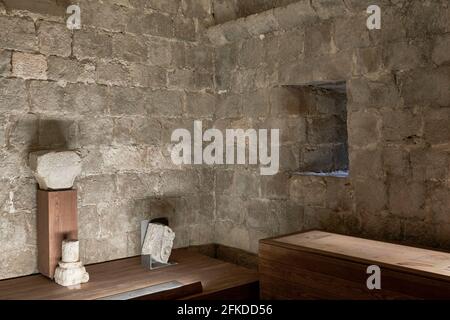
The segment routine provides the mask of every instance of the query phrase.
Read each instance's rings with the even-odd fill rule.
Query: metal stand
[[[149,269],[151,270],[163,268],[174,265],[178,264],[174,262],[162,263],[157,261],[152,258],[151,255],[142,255],[141,253],[141,263],[144,267]],[[141,248],[143,246],[148,226],[148,224],[152,221],[148,220],[143,220],[141,223]]]

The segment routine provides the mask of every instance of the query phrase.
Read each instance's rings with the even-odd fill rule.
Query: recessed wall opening
[[[305,141],[300,145],[299,167],[296,173],[306,175],[329,175],[341,177],[348,177],[349,169],[348,140],[347,127],[347,104],[346,81],[334,81],[332,82],[319,82],[301,86],[290,86],[288,87],[298,89],[301,96],[302,109],[306,112],[304,113],[306,130]]]

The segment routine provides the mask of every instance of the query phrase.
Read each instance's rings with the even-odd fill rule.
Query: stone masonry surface
[[[449,249],[450,243],[450,0],[378,0],[382,13],[382,30],[369,31],[366,27],[366,9],[373,1],[361,0],[242,1],[205,0],[81,0],[82,29],[71,32],[65,26],[65,17],[5,9],[0,0],[0,279],[36,273],[36,183],[27,164],[28,154],[33,151],[67,149],[74,150],[82,157],[82,175],[77,179],[81,260],[86,264],[139,254],[139,225],[141,220],[166,215],[176,235],[175,247],[216,243],[257,253],[259,239],[286,233],[316,228],[343,233]],[[193,120],[203,120],[204,127],[231,128],[281,128],[280,173],[274,176],[261,176],[256,166],[174,166],[170,158],[170,135],[175,128],[192,128]],[[311,97],[288,88],[333,81],[346,82],[347,134],[337,131],[333,121],[341,120],[342,103],[326,94]],[[345,134],[348,140],[349,178],[297,175],[300,169],[328,170],[330,150],[319,146],[345,144]],[[319,151],[307,156],[310,149]]]

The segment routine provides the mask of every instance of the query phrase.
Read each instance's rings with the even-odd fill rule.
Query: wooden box
[[[260,241],[259,253],[260,289],[261,299],[359,299],[363,300],[374,299],[450,299],[450,253],[399,245],[316,231],[311,231]],[[367,267],[375,264],[380,267],[381,289],[370,290],[367,285],[367,280],[373,273],[367,274]]]
[[[61,258],[61,244],[64,239],[78,239],[77,212],[77,194],[76,190],[55,191],[50,191],[38,190],[37,197],[37,231],[38,253],[38,268],[39,272],[48,277],[53,278],[56,267]]]

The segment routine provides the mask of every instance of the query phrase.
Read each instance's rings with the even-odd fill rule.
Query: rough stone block
[[[72,151],[54,152],[47,152],[43,152],[31,153],[29,160],[31,169],[39,185],[42,190],[60,190],[72,188],[76,178],[81,172],[81,160],[78,154]]]
[[[25,111],[28,107],[27,96],[26,92],[25,81],[18,79],[10,79],[2,78],[0,81],[0,110],[2,113],[11,112],[20,112]]]
[[[287,174],[280,173],[274,176],[261,176],[259,180],[260,180],[260,184],[261,192],[262,197],[268,199],[286,199],[288,196],[288,178]]]
[[[82,22],[83,24],[110,31],[115,32],[124,32],[126,28],[127,24],[127,18],[131,16],[135,16],[130,10],[125,8],[121,6],[114,5],[108,2],[89,1],[87,8],[86,5],[82,7]],[[84,12],[84,19],[83,17]]]
[[[97,115],[106,113],[107,103],[107,89],[103,86],[96,85],[72,84],[66,85],[65,91],[63,108],[66,113],[71,114],[78,114],[83,115],[88,114],[93,115]]]
[[[97,81],[98,83],[110,86],[127,86],[130,81],[130,75],[129,70],[127,66],[121,63],[111,62],[106,62],[102,61],[97,64],[96,75]]]
[[[240,66],[244,68],[256,68],[265,62],[265,50],[263,41],[258,38],[252,38],[243,42],[239,54],[238,61]]]
[[[236,95],[225,95],[219,96],[217,103],[216,113],[216,117],[220,119],[221,118],[233,118],[240,117],[242,113],[242,99],[240,95]]]
[[[269,103],[269,94],[264,90],[259,90],[245,95],[244,94],[242,103],[243,113],[246,117],[254,118],[263,117],[267,117],[269,113],[270,104]]]
[[[127,145],[159,145],[161,141],[161,125],[158,121],[154,119],[150,119],[139,117],[124,117],[115,120],[114,125],[114,139],[116,143]]]
[[[426,63],[425,58],[424,52],[429,50],[426,43],[416,42],[397,42],[387,45],[383,56],[384,63],[387,68],[394,70],[408,70],[419,67]]]
[[[247,20],[241,19],[237,19],[239,20],[228,22],[220,26],[220,29],[221,27],[224,38],[229,42],[233,42],[250,38],[250,35],[247,28],[249,23],[245,21]]]
[[[285,197],[282,195],[282,191],[278,192],[274,186],[273,190],[268,184],[268,180],[264,187],[260,186],[261,179],[256,171],[247,170],[237,171],[234,174],[233,188],[232,195],[239,196],[246,199],[251,198],[259,197],[262,191],[266,192],[266,195],[270,195],[274,197]],[[281,181],[284,177],[277,179],[273,179],[278,186],[280,185]],[[280,189],[285,190],[284,186]]]
[[[108,203],[115,198],[116,193],[115,179],[113,175],[105,175],[97,175],[93,176],[85,177],[78,179],[77,187],[80,198],[83,206],[86,205],[96,205],[103,202]]]
[[[352,177],[381,178],[384,174],[384,170],[382,156],[382,152],[379,150],[354,150],[351,154],[350,160],[350,164]]]
[[[195,90],[197,83],[196,85],[195,76],[195,71],[190,69],[176,69],[174,70],[169,72],[168,75],[168,82],[170,87],[175,89],[179,89],[183,88],[191,90]]]
[[[145,34],[170,38],[174,37],[174,22],[171,17],[165,15],[157,12],[144,16],[143,22],[145,27],[144,35]]]
[[[158,66],[167,66],[171,64],[172,60],[172,45],[168,40],[154,38],[150,38],[147,43],[148,55],[148,59],[150,64]]]
[[[423,123],[422,115],[419,113],[415,113],[410,111],[400,110],[385,110],[382,115],[382,135],[384,140],[389,141],[406,141],[410,140],[414,141],[415,138],[419,138],[423,135],[422,131]]]
[[[78,82],[89,83],[93,83],[95,80],[95,73],[96,65],[88,61],[79,61],[75,59],[71,59],[54,56],[50,56],[48,59],[48,69],[47,74],[49,79],[57,81],[64,81],[73,83]]]
[[[3,76],[9,76],[11,72],[11,55],[11,51],[0,49],[0,75]]]
[[[403,216],[408,217],[424,217],[424,212],[423,208],[425,203],[425,188],[424,184],[407,181],[403,179],[393,179],[389,185],[389,208],[392,213]]]
[[[439,148],[425,148],[421,147],[411,151],[408,160],[409,160],[408,164],[411,168],[410,171],[412,171],[412,177],[414,181],[441,181],[445,180],[449,173],[449,157],[447,153],[443,150]]]
[[[126,88],[117,87],[109,89],[108,100],[108,104],[112,115],[145,115],[145,94],[143,90],[138,88]]]
[[[450,48],[450,36],[446,35],[448,36],[442,36],[438,37],[435,39],[435,43],[432,54],[432,59],[435,64],[440,65],[450,62],[450,54],[449,56]]]
[[[31,106],[32,110],[36,112],[47,113],[59,113],[62,111],[64,95],[64,88],[59,85],[55,82],[33,81],[32,80],[29,90],[31,98]]]
[[[164,193],[167,196],[176,196],[192,194],[196,193],[199,187],[199,178],[196,171],[190,170],[170,170],[163,175],[161,179],[160,189],[159,191]]]
[[[274,213],[282,210],[282,206],[286,202],[277,200],[257,199],[252,199],[247,202],[247,214],[245,228],[250,229],[259,230],[264,232],[276,234],[278,233],[278,226],[277,215]]]
[[[319,177],[310,176],[310,177],[306,176],[301,178],[303,182],[303,187],[304,205],[312,207],[320,207],[322,208],[326,206],[326,183],[323,178]]]
[[[113,57],[127,62],[132,62],[145,63],[147,60],[147,48],[144,39],[127,34],[115,34],[112,39],[112,43]]]
[[[409,176],[411,168],[410,167],[410,159],[409,155],[407,151],[400,147],[394,146],[385,146],[382,151],[383,155],[383,163],[384,169],[387,175],[394,176],[400,176],[402,177]],[[353,166],[352,168],[352,175],[353,173]]]
[[[211,6],[211,1],[207,0],[181,0],[181,7],[184,14],[189,17],[201,18],[205,18],[210,14],[212,9]]]
[[[88,264],[96,263],[105,261],[121,259],[127,257],[127,233],[126,232],[122,233],[113,235],[115,236],[107,237],[104,236],[100,239],[84,239],[80,240],[81,256],[81,260]],[[107,229],[107,227],[101,228],[102,230]],[[103,248],[100,251],[99,248]]]
[[[73,38],[73,54],[79,59],[90,59],[112,58],[112,38],[110,34],[99,32],[93,32],[92,30],[86,31],[80,31],[75,31]]]
[[[129,66],[131,82],[134,86],[143,87],[153,88],[157,87],[158,88],[165,87],[167,84],[167,74],[166,69],[156,66],[152,66],[137,64],[133,64]]]
[[[341,19],[337,19],[334,25],[333,40],[337,50],[342,50],[366,47],[370,46],[370,42],[369,31],[367,28],[366,23],[367,16],[363,15],[358,15],[351,17],[344,17]],[[331,1],[335,3],[340,3],[335,1]],[[329,1],[331,0],[324,0]]]
[[[111,145],[113,138],[113,130],[114,124],[112,119],[105,117],[99,118],[91,118],[82,120],[78,122],[78,130],[77,141],[81,147],[92,145],[96,146],[105,145]]]
[[[279,36],[278,39],[280,48],[276,55],[278,55],[277,59],[284,62],[295,61],[299,59],[304,50],[304,45],[305,39],[303,30],[295,30],[297,31],[287,32]]]
[[[14,52],[12,56],[12,72],[14,76],[26,79],[40,79],[44,80],[47,79],[47,61],[45,56],[37,54],[30,54],[26,53]]]
[[[310,25],[317,21],[318,21],[318,17],[314,9],[310,6],[310,1],[306,0],[302,0],[291,4],[284,7],[274,9],[274,14],[277,20],[280,27],[285,30],[289,30],[295,27],[299,26]]]
[[[164,1],[154,0],[150,0],[146,2],[146,7],[156,10],[160,11],[174,14],[177,13],[180,6],[180,0],[168,0]]]
[[[386,209],[388,200],[387,189],[385,182],[381,180],[377,179],[371,179],[369,185],[365,179],[355,179],[354,182],[356,209],[360,212],[374,213],[378,213]]]
[[[195,118],[210,118],[214,117],[216,97],[212,95],[207,93],[188,93],[187,98],[186,104],[187,114]]]
[[[349,114],[348,125],[348,134],[349,144],[353,147],[361,147],[368,146],[376,144],[380,141],[381,133],[381,122],[380,117],[378,114],[371,112],[353,112]]]
[[[213,66],[213,51],[211,47],[191,46],[187,46],[185,51],[186,57],[186,66],[192,68],[207,70],[211,70]]]
[[[211,43],[217,46],[221,46],[225,45],[230,42],[229,41],[225,35],[225,29],[221,26],[223,25],[217,25],[219,26],[214,26],[207,29],[207,36]]]
[[[65,57],[71,56],[72,38],[70,31],[65,24],[53,23],[52,22],[40,21],[38,25],[38,33],[39,49],[42,54],[49,55],[55,55]]]
[[[347,11],[346,5],[344,2],[331,0],[312,0],[311,4],[313,8],[314,8],[320,19],[325,19],[323,20],[329,19],[333,17],[337,17],[346,15]]]
[[[371,47],[367,48],[360,48],[356,50],[353,68],[353,75],[362,75],[379,72],[382,69],[383,63],[382,49],[379,47]]]
[[[13,17],[5,16],[0,16],[0,30],[2,30],[0,37],[0,47],[7,49],[29,51],[36,51],[38,46],[37,45],[37,38],[35,32],[35,26],[33,20],[30,18]]]
[[[184,94],[179,91],[157,90],[148,94],[146,99],[146,106],[148,114],[153,117],[174,117],[181,116],[183,112],[184,100]]]
[[[437,223],[442,224],[450,224],[450,218],[447,213],[447,209],[450,204],[450,189],[444,184],[437,182],[434,183],[427,183],[426,187],[427,191],[426,198],[426,209],[433,211],[433,218]]]
[[[274,14],[274,10],[270,10],[257,14],[247,18],[249,23],[247,25],[247,30],[251,36],[259,36],[263,34],[269,33],[279,29],[278,22]]]
[[[403,104],[398,87],[396,86],[395,79],[390,75],[384,75],[375,80],[370,80],[366,78],[353,78],[347,82],[348,104],[352,107],[348,109],[359,110],[370,108],[395,107]]]
[[[450,118],[450,110],[447,108],[443,108],[441,109],[432,109],[427,111],[424,116],[424,136],[427,142],[433,145],[438,144],[450,144],[450,127],[448,121]]]
[[[189,18],[184,18],[179,16],[175,19],[174,24],[174,34],[177,39],[180,39],[188,41],[195,41],[197,36],[196,31],[195,21],[194,20]]]
[[[437,69],[423,68],[417,68],[408,72],[401,73],[398,79],[401,91],[404,93],[402,96],[407,106],[412,107],[414,106],[432,103],[445,107],[450,105],[450,92],[447,90],[450,85],[450,67],[444,66]]]
[[[9,135],[9,144],[15,148],[19,150],[36,147],[38,143],[38,120],[36,116],[32,114],[27,114],[16,117],[11,120],[12,124],[11,131]]]
[[[225,195],[230,194],[233,192],[234,180],[234,171],[230,170],[217,169],[215,173],[216,177],[216,194],[223,194]]]

